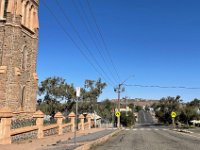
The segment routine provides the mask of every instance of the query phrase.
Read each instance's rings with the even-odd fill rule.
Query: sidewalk
[[[1,145],[0,146],[0,150],[36,150],[45,149],[49,146],[54,145],[57,143],[68,140],[73,139],[74,135],[75,134],[71,132],[63,135],[57,135],[51,136],[41,139],[36,139],[25,141],[21,143],[17,144]],[[100,131],[106,130],[103,128],[98,128],[96,129],[89,129],[82,131],[78,131],[77,133],[77,137],[79,137],[85,135],[86,135]]]
[[[106,129],[104,130],[103,130],[92,133],[85,135],[80,136],[76,138],[77,143],[78,144],[74,145],[74,139],[62,141],[60,142],[58,142],[53,145],[45,147],[42,149],[38,149],[41,150],[73,150],[79,147],[81,150],[86,149],[84,148],[89,146],[84,146],[86,143],[86,145],[92,142],[97,140],[98,142],[103,140],[101,139],[106,137],[116,132],[115,128],[114,130],[110,129]],[[82,146],[80,147],[78,146]]]

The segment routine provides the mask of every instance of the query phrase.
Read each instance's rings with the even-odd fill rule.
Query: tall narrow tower
[[[29,113],[34,112],[36,109],[37,83],[38,78],[36,72],[36,64],[38,44],[38,6],[39,0],[0,0],[0,109],[3,107],[8,107],[14,112],[18,112],[23,111]]]

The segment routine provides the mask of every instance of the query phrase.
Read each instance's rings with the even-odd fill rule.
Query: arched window
[[[25,13],[25,6],[26,4],[24,0],[21,1],[22,7],[22,18],[21,22],[24,26],[25,24],[25,16],[26,18]]]
[[[4,0],[5,4],[4,5],[4,16],[2,17],[6,18],[7,13],[8,1],[9,0]]]
[[[27,60],[28,54],[26,46],[24,46],[22,51],[23,55],[22,62],[22,69],[25,70],[27,69]]]
[[[22,86],[21,89],[21,98],[20,105],[22,111],[24,107],[25,91],[25,86]]]
[[[29,23],[30,21],[29,26],[32,31],[33,29],[33,23],[34,13],[34,9],[33,4],[30,9],[30,19]]]
[[[7,13],[8,1],[9,0],[0,0],[0,18],[6,18]]]
[[[29,16],[29,3],[28,1],[25,5],[24,19],[24,25],[27,26],[28,26]]]

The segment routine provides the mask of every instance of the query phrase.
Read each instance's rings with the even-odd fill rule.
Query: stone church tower
[[[3,107],[9,107],[12,111],[17,113],[22,112],[31,113],[36,110],[37,82],[38,78],[36,72],[36,64],[38,45],[38,6],[39,0],[0,0],[0,109]]]

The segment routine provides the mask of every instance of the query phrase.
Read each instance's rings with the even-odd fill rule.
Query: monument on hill
[[[38,6],[39,0],[0,0],[0,109],[3,107],[9,107],[12,111],[17,113],[20,112],[30,113],[35,112],[36,108],[37,84],[38,78],[36,72],[36,64],[38,45]]]

